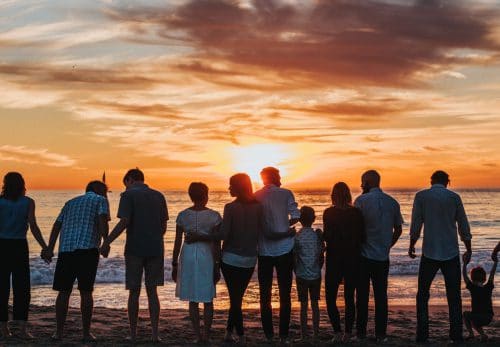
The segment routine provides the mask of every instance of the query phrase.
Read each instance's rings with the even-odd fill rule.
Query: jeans
[[[254,271],[254,268],[242,268],[229,265],[222,262],[221,267],[225,282],[227,286],[230,299],[230,306],[227,324],[227,331],[232,333],[235,328],[237,333],[240,337],[244,335],[242,308],[243,297],[248,285]]]
[[[432,282],[438,270],[440,269],[444,277],[447,298],[449,310],[449,316],[450,328],[449,337],[453,340],[458,341],[462,340],[462,305],[460,288],[461,282],[460,261],[459,256],[445,261],[439,261],[421,256],[418,279],[417,306],[417,341],[424,341],[428,339],[429,333],[428,311],[429,291]]]
[[[266,337],[271,339],[274,335],[271,299],[273,276],[274,267],[276,269],[278,282],[280,302],[279,325],[279,334],[282,339],[288,337],[291,311],[291,296],[290,298],[293,276],[293,252],[274,257],[270,256],[258,256],[258,275],[260,295],[260,305],[262,325]]]
[[[30,275],[28,242],[24,239],[0,239],[0,321],[4,322],[8,321],[8,306],[10,291],[11,278],[12,278],[13,300],[13,320],[27,321],[30,301]]]
[[[326,261],[325,284],[325,292],[328,314],[334,332],[341,332],[341,328],[340,317],[336,302],[339,287],[342,280],[344,281],[345,318],[345,331],[351,334],[355,316],[355,307],[354,294],[358,280],[359,270],[359,260],[357,259],[335,257],[327,254]]]
[[[375,303],[375,333],[376,337],[385,337],[386,335],[388,316],[388,299],[387,294],[389,265],[389,261],[379,261],[361,257],[360,260],[360,269],[356,300],[357,302],[357,319],[356,324],[358,336],[365,336],[367,328],[369,295],[370,289],[370,279],[373,287]]]

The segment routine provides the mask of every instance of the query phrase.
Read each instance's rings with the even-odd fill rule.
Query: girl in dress
[[[189,301],[189,311],[194,331],[197,337],[197,342],[208,342],[213,318],[213,299],[216,295],[215,284],[220,278],[219,272],[220,242],[215,241],[217,232],[222,220],[219,213],[206,207],[208,200],[208,187],[202,183],[195,182],[190,184],[188,193],[193,203],[193,206],[180,212],[176,221],[176,236],[174,246],[172,266],[172,277],[176,284],[176,296],[185,301]],[[204,334],[201,335],[199,315],[199,303],[204,303]],[[188,242],[190,237],[209,240],[202,242]]]

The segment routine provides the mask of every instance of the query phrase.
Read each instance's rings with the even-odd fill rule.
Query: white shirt
[[[459,255],[457,231],[460,236],[462,241],[471,239],[470,227],[465,212],[460,196],[452,191],[447,189],[444,185],[439,184],[435,184],[429,189],[423,190],[417,193],[415,197],[412,213],[412,221],[410,231],[411,238],[417,240],[420,236],[422,225],[424,226],[424,236],[422,250],[424,256],[434,260],[442,261],[451,259]]]
[[[266,222],[266,226],[271,232],[287,233],[290,226],[289,221],[292,219],[300,218],[300,212],[298,208],[293,194],[290,190],[278,187],[272,184],[265,186],[254,194],[256,198],[263,206],[264,210],[264,217]],[[285,238],[278,240],[272,240],[265,237],[263,233],[259,236],[258,249],[260,256],[278,256],[283,255],[292,251],[294,244],[294,237]]]

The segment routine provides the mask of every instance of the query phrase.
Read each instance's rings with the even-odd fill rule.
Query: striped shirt
[[[59,252],[71,252],[78,249],[90,249],[99,247],[101,239],[98,228],[98,217],[102,215],[109,217],[109,206],[106,198],[93,192],[87,192],[85,194],[72,199],[67,202],[61,211],[56,221],[62,223],[59,242]]]

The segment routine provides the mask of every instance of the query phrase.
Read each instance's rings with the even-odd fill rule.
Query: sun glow
[[[253,144],[255,145],[241,146],[231,148],[232,163],[233,169],[237,172],[243,172],[248,174],[254,182],[260,182],[260,173],[261,169],[267,166],[274,166],[280,169],[280,173],[282,177],[287,177],[287,169],[285,163],[290,158],[291,154],[286,146],[278,144]]]

